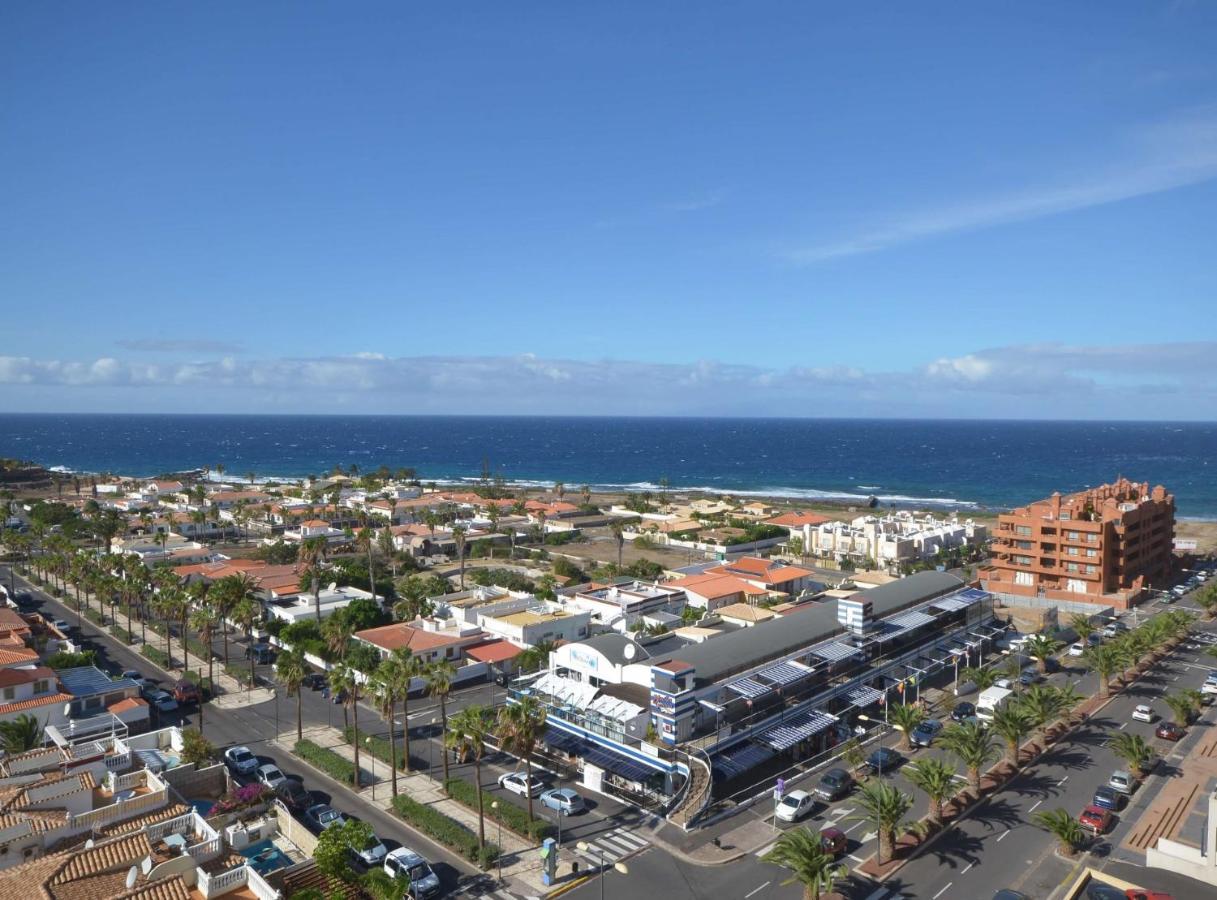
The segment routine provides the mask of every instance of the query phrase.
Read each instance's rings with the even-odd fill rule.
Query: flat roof
[[[570,614],[564,611],[557,611],[541,613],[525,610],[501,616],[493,617],[498,621],[508,624],[523,627],[557,621],[568,618]]]
[[[843,630],[838,621],[837,600],[832,600],[798,616],[782,617],[708,641],[663,654],[653,654],[653,666],[676,659],[696,668],[696,679],[699,685],[712,683],[724,675],[740,671],[769,660],[795,653]],[[954,576],[934,570],[915,574],[891,583],[859,593],[857,597],[871,601],[874,618],[881,618],[906,608],[964,588],[964,582]]]

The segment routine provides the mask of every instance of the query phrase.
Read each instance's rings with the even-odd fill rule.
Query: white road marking
[[[1172,677],[1172,681],[1178,681],[1181,676],[1177,675],[1173,678]]]
[[[776,841],[772,843],[755,852],[755,855],[759,857],[763,857],[773,849],[776,845]]]
[[[1003,831],[1001,835],[997,837],[996,841],[999,842],[1009,835],[1011,829],[1006,829],[1008,830]]]
[[[945,886],[937,893],[933,896],[932,900],[936,900],[952,886],[953,881]]]
[[[859,827],[864,823],[858,822],[843,831],[847,834]]]
[[[860,864],[865,862],[865,860],[853,854],[849,854],[848,857],[849,858]]]
[[[970,863],[961,871],[960,875],[965,874],[973,867],[974,863]]]
[[[1118,730],[1124,730],[1128,723],[1126,722],[1124,723],[1123,723],[1119,726]],[[353,775],[352,778],[353,780]]]
[[[771,882],[767,881],[747,894],[745,896],[744,900],[747,900],[760,891],[767,887]]]
[[[861,839],[861,843],[867,843],[874,839],[878,836],[878,832],[866,832]]]
[[[1036,802],[1027,812],[1033,812],[1038,806],[1042,804],[1043,800],[1041,799]]]
[[[1055,784],[1059,787],[1064,784],[1064,782],[1068,780],[1069,776],[1067,775]]]

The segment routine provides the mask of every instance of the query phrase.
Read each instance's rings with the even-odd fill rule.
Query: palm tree
[[[545,726],[547,715],[546,707],[534,697],[525,696],[499,710],[498,723],[500,747],[503,751],[519,757],[524,761],[528,785],[532,783],[532,757]],[[527,799],[528,819],[533,820],[533,802],[530,789]]]
[[[369,679],[368,688],[377,712],[387,721],[390,744],[390,757],[392,794],[395,798],[398,793],[398,759],[396,751],[396,731],[394,717],[399,682],[394,670],[400,667],[400,663],[391,656],[382,660]],[[405,728],[408,733],[408,718],[405,722]]]
[[[1162,697],[1164,703],[1170,708],[1174,722],[1182,727],[1189,724],[1193,710],[1192,700],[1181,692],[1166,694]]]
[[[218,618],[213,607],[205,602],[201,602],[190,611],[190,624],[200,636],[201,642],[206,647],[208,668],[208,683],[214,686],[214,654],[212,650],[212,643],[218,622]]]
[[[245,634],[247,643],[252,643],[252,629],[260,617],[260,609],[250,597],[243,597],[234,604],[229,612],[231,619],[241,627]],[[252,650],[252,645],[249,652],[250,671],[249,689],[251,691],[255,680],[256,666],[256,655]]]
[[[11,720],[0,722],[0,747],[9,754],[19,754],[40,747],[44,742],[42,726],[36,717],[28,714],[22,714]]]
[[[402,647],[392,651],[391,657],[395,662],[395,666],[391,671],[395,693],[400,698],[402,705],[404,754],[405,768],[410,769],[409,702],[409,695],[413,681],[417,677],[424,674],[426,668],[421,658],[417,657],[407,648]],[[445,663],[451,672],[451,664]],[[445,696],[441,702],[447,701]],[[449,680],[449,691],[451,684]]]
[[[619,520],[614,520],[609,527],[617,546],[617,567],[619,571],[622,567],[623,555],[623,549],[625,540],[624,533],[624,524]]]
[[[543,639],[520,653],[517,657],[517,664],[520,672],[525,673],[535,671],[548,666],[550,655],[556,648],[553,640]]]
[[[1110,693],[1110,678],[1120,667],[1122,657],[1117,648],[1111,645],[1100,645],[1088,647],[1084,654],[1084,658],[1088,665],[1095,670],[1099,678],[1099,689],[1101,697],[1108,697]]]
[[[481,787],[481,760],[484,754],[486,733],[484,709],[479,706],[468,706],[457,712],[448,723],[444,741],[446,750],[454,750],[461,759],[468,758],[472,760],[475,770],[475,790],[478,802],[478,823],[479,857],[485,845],[484,826],[483,791]]]
[[[446,702],[452,688],[455,675],[455,668],[451,663],[445,660],[437,660],[424,668],[422,672],[427,684],[427,690],[430,695],[439,699],[441,714],[441,740],[447,747],[448,717],[446,709]],[[447,751],[443,755],[443,775],[445,787],[449,778],[449,761]]]
[[[294,648],[280,653],[275,663],[275,671],[278,678],[283,684],[289,696],[296,696],[297,730],[297,739],[302,741],[302,686],[308,670],[303,651]]]
[[[901,732],[901,749],[908,750],[912,748],[911,737],[912,733],[926,718],[924,711],[917,705],[890,704],[887,712],[889,725]]]
[[[970,682],[976,685],[978,690],[984,690],[993,686],[1000,676],[993,668],[981,668],[967,667],[959,673],[959,680],[965,682]]]
[[[466,530],[462,525],[457,525],[452,528],[452,536],[457,548],[459,562],[460,584],[460,590],[465,590],[465,562]]]
[[[934,824],[941,824],[943,816],[943,803],[957,792],[954,769],[940,758],[928,757],[910,763],[904,770],[904,776],[916,787],[925,793],[929,801],[931,818]]]
[[[769,852],[761,857],[763,861],[784,867],[792,874],[782,884],[798,883],[802,886],[804,900],[819,900],[822,892],[832,892],[836,879],[845,876],[846,871],[824,847],[822,837],[803,827],[782,834]]]
[[[1144,775],[1147,771],[1150,763],[1153,758],[1153,751],[1149,744],[1139,735],[1130,734],[1126,732],[1117,732],[1111,736],[1109,747],[1115,756],[1128,764],[1137,774]]]
[[[360,790],[360,750],[358,712],[358,705],[360,684],[355,670],[344,662],[340,662],[329,674],[329,681],[331,689],[337,696],[341,697],[344,710],[344,720],[349,711],[352,731],[352,743],[354,754],[354,762],[353,785],[356,792]]]
[[[1059,807],[1055,809],[1038,812],[1033,815],[1033,822],[1037,825],[1050,833],[1058,840],[1062,854],[1068,857],[1074,857],[1085,840],[1085,831],[1077,820],[1065,809]]]
[[[325,569],[325,562],[327,543],[325,538],[311,538],[302,542],[298,556],[298,563],[302,573],[307,573],[310,580],[310,588],[313,594],[316,620],[320,627],[322,620],[319,595],[321,587],[322,575]]]
[[[1019,751],[1023,740],[1032,729],[1033,724],[1027,712],[1019,706],[1007,703],[994,711],[991,728],[1007,742],[1007,761],[1017,768],[1019,761]]]
[[[369,588],[372,594],[372,600],[376,601],[376,592],[373,551],[375,544],[375,531],[367,524],[360,531],[355,542],[357,548],[366,552],[368,564],[369,582]]]
[[[893,859],[894,852],[895,834],[904,823],[904,818],[912,805],[912,798],[890,782],[879,780],[870,780],[861,785],[854,798],[864,813],[850,818],[867,822],[873,826],[878,834],[878,850],[877,863],[882,864]]]
[[[210,591],[216,604],[223,641],[224,663],[226,669],[229,663],[229,649],[227,621],[237,621],[231,614],[233,608],[245,598],[256,599],[257,581],[244,573],[224,577],[216,582]]]
[[[322,636],[325,640],[330,662],[337,662],[341,660],[347,650],[354,632],[354,624],[342,615],[332,615],[324,621],[321,631]]]
[[[1069,623],[1070,628],[1076,633],[1081,642],[1086,643],[1091,635],[1096,631],[1095,627],[1092,623],[1089,616],[1084,614],[1074,614],[1070,616]]]
[[[970,783],[975,793],[979,797],[981,771],[985,765],[993,759],[997,752],[992,733],[979,722],[971,721],[952,725],[945,728],[938,742],[953,755],[968,771]]]
[[[1043,674],[1047,672],[1048,661],[1054,653],[1058,651],[1062,645],[1060,641],[1043,634],[1037,634],[1030,637],[1026,642],[1024,649],[1031,656],[1036,659],[1039,672]]]

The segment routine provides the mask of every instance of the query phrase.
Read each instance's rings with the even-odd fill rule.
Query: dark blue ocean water
[[[24,458],[67,469],[143,475],[223,464],[229,474],[298,477],[356,463],[364,472],[385,465],[414,467],[424,479],[451,480],[476,477],[484,467],[513,481],[562,481],[571,486],[655,488],[664,477],[672,487],[824,498],[864,498],[873,494],[885,501],[961,503],[1000,508],[1110,480],[1118,475],[1165,485],[1176,494],[1181,515],[1217,519],[1217,424],[944,421],[462,417],[35,415],[0,414],[0,456]]]

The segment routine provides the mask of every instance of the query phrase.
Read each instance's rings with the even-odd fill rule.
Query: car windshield
[[[786,796],[781,802],[781,806],[793,807],[797,807],[800,802],[798,798],[791,796]]]
[[[821,778],[822,783],[832,786],[837,786],[843,783],[845,777],[843,772],[837,771],[830,771]]]
[[[425,864],[419,863],[408,870],[408,876],[412,882],[417,882],[426,879],[431,873]]]
[[[231,757],[235,762],[244,762],[253,758],[252,754],[246,750],[238,750],[232,752]]]
[[[264,770],[264,774],[267,778],[271,778],[282,777],[281,772],[277,768],[269,767]]]

